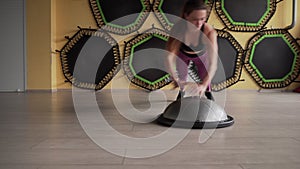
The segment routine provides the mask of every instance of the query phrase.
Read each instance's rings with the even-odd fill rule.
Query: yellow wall
[[[269,28],[284,28],[292,23],[292,0],[284,0],[284,1],[278,4],[277,3],[276,11],[274,15],[271,20],[270,20],[266,26]],[[243,67],[243,69],[241,79],[244,79],[245,81],[240,82],[230,88],[239,89],[259,89],[259,88],[249,75]],[[244,34],[238,33],[232,33],[235,37],[240,43],[243,47],[245,49],[247,41],[252,35],[253,37],[253,33],[242,33]],[[296,17],[297,21],[295,27],[289,31],[295,38],[300,37],[300,13],[298,13]],[[296,83],[294,83],[292,84],[285,89],[290,90],[292,90],[298,86],[300,85]],[[297,5],[297,9],[300,9],[300,4],[298,1]]]
[[[59,50],[66,44],[67,40],[64,36],[68,36],[72,37],[78,30],[77,26],[85,28],[90,27],[97,28],[89,6],[88,0],[52,0],[53,5],[52,10],[53,15],[52,24],[52,28],[56,31],[54,31],[52,36],[53,40],[52,42],[53,49],[57,49]],[[56,84],[53,84],[53,87],[59,89],[65,89],[71,87],[70,83],[66,83],[65,80],[66,80],[62,72],[60,61],[59,54],[56,54],[56,57],[53,58],[53,63],[56,63],[53,67],[56,71],[53,77],[56,81]]]
[[[93,28],[97,28],[96,24],[92,15],[88,0],[27,0],[27,5],[28,17],[27,25],[28,67],[28,89],[68,89],[71,87],[70,83],[66,83],[61,68],[59,53],[50,53],[56,49],[60,50],[65,45],[67,41],[64,37],[74,35],[78,30],[77,26],[84,28],[90,27]],[[291,20],[291,6],[292,0],[285,0],[277,5],[277,11],[268,24],[267,27],[282,28],[290,24]],[[241,79],[246,80],[229,87],[232,89],[257,89],[259,88],[252,79],[247,72],[243,69]],[[230,32],[239,42],[244,49],[247,42],[254,33],[242,33]],[[113,87],[120,88],[124,88],[128,87],[128,81],[122,70],[117,74],[118,84]],[[212,24],[217,28],[222,28],[224,27],[213,10],[213,12],[208,22]],[[295,37],[300,37],[300,15],[298,12],[297,25],[289,32]],[[156,18],[150,15],[141,29],[140,32],[151,27],[152,22],[154,22],[158,25]],[[129,36],[118,36],[112,35],[118,40],[122,40]],[[295,83],[288,87],[290,89],[294,89],[297,84]],[[300,9],[300,3],[298,3],[297,9]],[[122,42],[120,47],[122,50]],[[110,83],[107,87],[106,88],[110,87]]]
[[[34,89],[43,90],[50,90],[51,88],[51,43],[51,11],[50,4],[51,0],[27,0],[26,3],[27,10],[26,17],[27,21],[26,25],[27,53],[27,90],[36,90]]]

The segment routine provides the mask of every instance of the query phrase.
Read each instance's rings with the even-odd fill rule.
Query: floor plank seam
[[[238,164],[241,169],[245,169],[247,168],[243,168],[245,167],[241,164]]]
[[[293,138],[291,139],[293,139],[300,143],[300,138],[291,137]]]
[[[36,147],[42,143],[43,142],[47,140],[48,139],[50,138],[44,138],[40,140],[39,139],[38,143],[34,144],[30,147],[30,151],[31,150],[35,149],[33,148]]]

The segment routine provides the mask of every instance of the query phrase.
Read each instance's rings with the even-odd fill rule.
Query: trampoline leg
[[[215,101],[215,100],[211,92],[205,92],[205,97],[206,95],[207,99],[214,101]]]

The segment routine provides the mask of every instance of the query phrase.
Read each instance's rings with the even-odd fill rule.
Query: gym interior
[[[130,169],[190,169],[194,168],[215,169],[298,169],[300,164],[300,19],[298,0],[204,0],[208,8],[207,22],[214,27],[218,35],[219,56],[217,73],[212,82],[212,93],[215,99],[205,111],[205,117],[190,113],[194,111],[200,112],[201,104],[190,97],[180,102],[176,101],[178,91],[169,75],[164,69],[165,43],[169,37],[171,28],[178,18],[184,0],[38,0],[1,0],[0,5],[1,36],[0,79],[0,169]],[[192,119],[201,118],[191,123],[178,123],[190,114]],[[191,63],[189,74],[190,81],[200,80],[193,72]],[[218,112],[222,112],[225,119],[211,120]],[[173,112],[180,114],[174,117]]]

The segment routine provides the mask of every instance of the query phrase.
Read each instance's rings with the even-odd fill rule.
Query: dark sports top
[[[189,46],[182,42],[180,48],[180,52],[181,52],[188,56],[189,57],[194,58],[202,55],[206,52],[206,48],[202,41],[203,32],[204,28],[204,24],[201,29],[202,32],[200,34],[198,44],[197,46],[193,46],[191,45]]]

